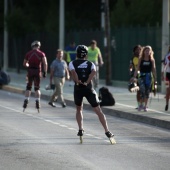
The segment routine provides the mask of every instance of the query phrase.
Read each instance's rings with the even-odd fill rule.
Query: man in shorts
[[[74,88],[74,101],[76,105],[76,117],[79,129],[77,136],[83,136],[83,113],[82,115],[83,107],[83,97],[86,97],[87,101],[90,103],[93,108],[93,109],[98,116],[99,119],[105,131],[106,136],[109,138],[113,137],[114,135],[109,131],[106,118],[100,107],[99,102],[98,96],[96,92],[92,86],[92,80],[94,76],[96,73],[96,67],[94,63],[87,60],[86,60],[88,52],[88,48],[84,45],[78,45],[76,49],[77,57],[77,59],[69,63],[69,69],[71,72],[73,79],[75,83]]]
[[[41,94],[40,89],[40,80],[42,76],[45,78],[47,73],[47,61],[45,53],[40,50],[41,43],[39,42],[41,41],[33,41],[31,45],[32,48],[33,49],[26,53],[23,63],[23,66],[27,68],[27,76],[28,82],[26,88],[25,94],[25,98],[23,106],[24,109],[27,108],[28,102],[29,102],[29,98],[31,94],[32,85],[34,82],[35,99],[36,97],[35,105],[38,110],[40,107],[40,98]],[[42,64],[43,66],[43,76],[42,73]]]

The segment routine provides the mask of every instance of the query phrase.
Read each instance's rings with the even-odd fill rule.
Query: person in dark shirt
[[[83,136],[83,131],[84,133],[83,126],[83,112],[82,114],[83,108],[83,97],[85,97],[89,103],[90,103],[93,108],[93,109],[98,116],[99,119],[105,131],[106,136],[109,138],[113,137],[114,135],[109,131],[106,118],[100,107],[99,102],[98,96],[96,92],[92,86],[92,80],[94,76],[96,73],[96,66],[91,62],[87,60],[86,60],[88,52],[88,48],[84,45],[78,45],[76,50],[77,54],[77,59],[69,63],[69,69],[71,72],[73,79],[75,83],[74,88],[74,101],[76,105],[76,117],[79,129],[77,136]]]
[[[25,98],[23,106],[24,110],[27,107],[30,95],[31,95],[32,84],[34,83],[35,96],[36,100],[36,108],[39,109],[40,107],[40,98],[41,94],[40,89],[40,80],[42,76],[45,78],[47,73],[47,61],[45,53],[40,50],[41,43],[39,42],[41,41],[33,41],[31,45],[32,48],[33,49],[26,53],[23,63],[23,66],[27,68],[27,74],[28,82],[26,88],[25,94]],[[42,73],[42,64],[43,66],[43,76]]]
[[[132,78],[137,67],[139,59],[141,53],[142,47],[141,45],[136,45],[133,49],[133,55],[130,60],[129,68],[130,78]],[[137,108],[136,108],[137,110],[140,104],[140,91],[138,90],[136,90],[136,96],[137,104]],[[136,77],[137,80],[138,76],[138,74]],[[138,82],[137,85],[138,87]]]
[[[155,60],[153,54],[154,54],[152,49],[151,46],[145,46],[142,51],[142,53],[139,59],[138,65],[136,71],[135,69],[134,77],[135,79],[139,70],[140,72],[138,80],[140,91],[140,96],[141,100],[140,101],[140,105],[138,109],[138,111],[145,110],[143,111],[147,112],[147,105],[149,97],[151,86],[153,80],[156,84],[157,82],[156,69]],[[144,107],[143,105],[144,102]]]

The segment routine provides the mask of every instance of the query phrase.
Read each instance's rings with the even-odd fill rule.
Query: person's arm
[[[100,49],[98,47],[98,57],[99,65],[102,66],[104,64],[102,55]]]
[[[132,72],[133,70],[133,62],[131,57],[129,67],[129,71]]]
[[[154,79],[154,82],[157,82],[156,67],[154,58],[152,61],[152,71]]]
[[[92,80],[94,76],[96,73],[97,72],[93,69],[88,78],[88,80],[83,84],[85,85],[89,84]]]
[[[99,65],[103,65],[104,64],[103,59],[101,54],[99,54],[98,58],[99,56]]]
[[[45,55],[42,59],[44,70],[44,72],[48,73],[47,72],[48,67],[47,60],[46,56]]]
[[[23,65],[25,67],[29,67],[29,64],[27,60],[25,59],[24,58]]]
[[[141,58],[139,58],[138,64],[136,69],[135,70],[134,74],[132,78],[133,80],[135,78],[136,80],[136,77],[138,73],[138,72],[140,69],[141,62]]]
[[[70,78],[69,72],[68,68],[65,69],[66,75],[66,79],[69,80]]]
[[[82,84],[82,83],[78,78],[78,76],[74,68],[73,70],[72,68],[71,73],[73,81],[77,84],[76,85]]]
[[[80,81],[74,67],[73,62],[70,62],[69,65],[69,69],[71,73],[73,81],[77,84],[76,85],[82,84],[81,79]]]
[[[50,84],[52,84],[52,82],[54,74],[54,69],[52,67],[50,70]]]
[[[85,85],[89,84],[92,80],[96,73],[96,67],[93,62],[91,68],[91,73],[90,73],[88,78],[86,82],[84,82],[84,86]]]

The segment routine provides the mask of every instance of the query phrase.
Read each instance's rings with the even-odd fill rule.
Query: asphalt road
[[[42,106],[41,113],[38,113],[34,105],[34,100],[32,97],[26,111],[23,114],[22,107],[24,96],[3,91],[0,91],[0,170],[60,170],[107,170],[123,170],[127,169],[132,170],[169,170],[170,164],[170,132],[167,130],[144,124],[107,115],[108,124],[110,129],[115,135],[117,143],[116,145],[111,145],[105,136],[104,131],[98,120],[97,116],[92,112],[84,109],[84,124],[85,132],[83,144],[80,144],[77,135],[77,124],[75,118],[75,108],[69,107],[63,108],[59,105],[55,108],[50,107],[45,100],[41,101]]]

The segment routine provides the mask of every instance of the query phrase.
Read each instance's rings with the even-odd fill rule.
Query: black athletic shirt
[[[72,71],[70,70],[75,70],[78,76],[78,79],[81,80],[82,83],[86,82],[88,79],[89,75],[90,75],[92,70],[96,70],[96,69],[95,65],[91,62],[87,60],[80,59],[76,59],[76,60],[70,62],[69,65],[69,70]],[[91,82],[88,84],[91,85]]]
[[[142,60],[140,64],[140,72],[143,73],[150,73],[152,70],[152,64],[151,60],[148,61]]]

